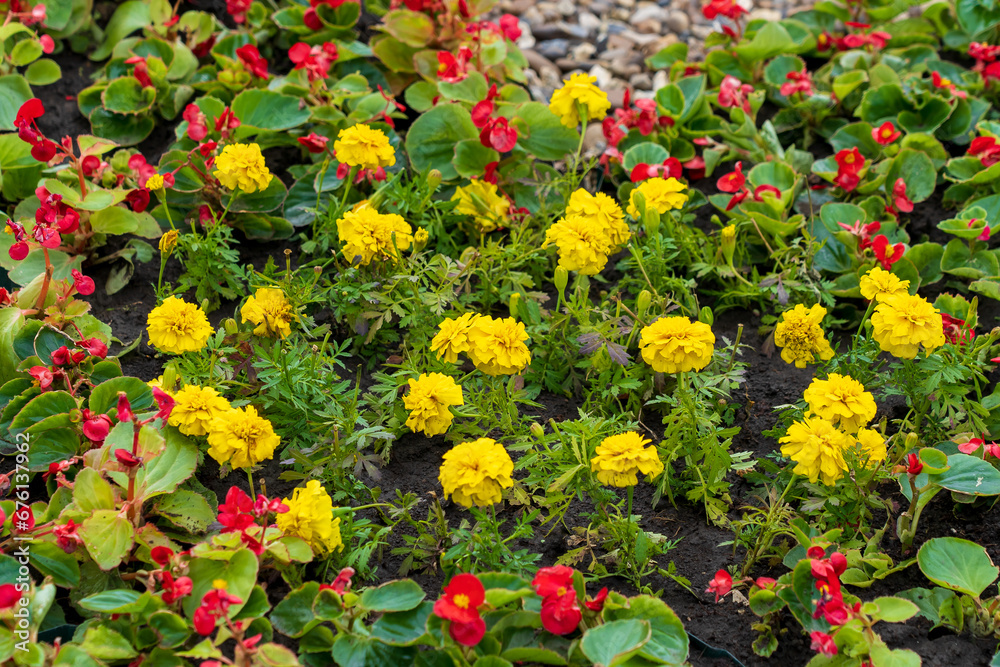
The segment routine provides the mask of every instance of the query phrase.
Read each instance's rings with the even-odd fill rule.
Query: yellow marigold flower
[[[595,275],[605,268],[608,260],[608,254],[611,250],[610,242],[603,230],[593,224],[590,219],[579,216],[569,216],[556,222],[547,230],[543,247],[554,244],[559,248],[559,266],[569,271],[577,271],[586,275]]]
[[[305,487],[299,487],[294,490],[291,498],[285,498],[281,501],[289,508],[287,512],[277,514],[276,525],[285,535],[299,537],[308,543],[316,553],[323,554],[342,549],[343,545],[340,527],[341,519],[333,516],[333,501],[318,480],[309,480]]]
[[[285,338],[291,333],[290,322],[296,317],[291,306],[281,289],[272,288],[260,288],[245,302],[240,311],[243,322],[250,322],[258,326],[253,330],[255,334],[261,336]]]
[[[247,468],[271,458],[280,441],[269,420],[259,415],[253,405],[238,409],[232,409],[221,414],[212,422],[208,433],[209,455],[221,464],[228,462],[234,468]]]
[[[922,345],[928,354],[945,343],[945,339],[940,311],[922,297],[905,293],[882,296],[871,318],[874,339],[879,343],[882,350],[890,353],[899,358],[908,359],[914,358]]]
[[[337,224],[345,258],[352,263],[360,257],[360,265],[367,265],[377,258],[381,260],[398,260],[397,253],[408,249],[413,241],[412,230],[409,224],[398,214],[379,214],[370,204],[366,203],[352,210],[345,212]]]
[[[575,128],[580,125],[580,107],[586,110],[586,117],[588,121],[598,121],[603,119],[611,106],[607,94],[595,85],[596,77],[579,73],[571,75],[568,80],[563,80],[563,87],[553,93],[549,106],[550,110],[556,115],[560,117],[562,124],[568,127]]]
[[[502,489],[512,487],[513,462],[503,446],[490,438],[480,438],[474,441],[461,443],[444,454],[439,476],[446,497],[451,496],[454,501],[468,508],[474,505],[484,507],[500,501],[502,497]]]
[[[468,354],[477,369],[489,375],[509,375],[521,372],[530,362],[531,356],[526,344],[529,339],[523,323],[511,318],[495,319],[485,316],[480,316],[474,321],[467,334],[469,347]]]
[[[151,191],[159,190],[164,188],[164,179],[162,175],[155,173],[149,177],[146,181],[145,187]]]
[[[334,145],[334,149],[337,160],[352,167],[359,167],[363,169],[375,169],[394,165],[396,161],[395,152],[390,144],[387,136],[380,130],[363,123],[360,123],[340,131]]]
[[[429,240],[429,234],[425,228],[419,228],[414,234],[414,248],[418,251],[423,249],[427,244]]]
[[[810,411],[849,433],[855,433],[873,419],[877,410],[872,394],[866,391],[861,383],[849,376],[831,373],[826,380],[814,379],[804,392],[803,397],[807,403]]]
[[[439,332],[431,341],[430,349],[436,353],[439,359],[443,357],[447,363],[456,363],[458,359],[458,354],[468,352],[469,348],[468,333],[474,321],[481,316],[470,313],[466,313],[457,318],[443,320],[438,324]]]
[[[814,363],[817,356],[824,361],[832,358],[834,353],[820,324],[827,313],[827,309],[817,304],[807,309],[804,305],[800,304],[782,314],[782,318],[775,328],[774,341],[777,346],[782,348],[781,357],[786,363],[793,364],[798,368],[805,368],[807,364]]]
[[[160,239],[158,246],[161,253],[170,253],[176,245],[179,235],[178,230],[171,229],[163,234]]]
[[[499,191],[496,185],[480,179],[472,179],[469,185],[457,188],[451,200],[459,202],[455,209],[457,213],[473,217],[477,228],[481,232],[485,233],[493,231],[498,228],[508,226],[510,203]]]
[[[689,195],[683,192],[686,186],[674,177],[665,179],[660,177],[647,179],[638,185],[632,192],[630,196],[630,201],[627,211],[633,218],[639,218],[639,212],[635,202],[635,193],[640,193],[644,196],[647,209],[652,208],[662,215],[668,210],[681,208],[688,201]]]
[[[631,232],[624,218],[624,213],[616,201],[604,193],[592,194],[583,189],[578,189],[571,195],[567,205],[566,217],[584,217],[595,227],[601,230],[609,239],[612,254],[616,252],[627,243],[631,236]]]
[[[163,375],[158,377],[151,380],[146,383],[151,389],[156,388],[160,389],[166,393],[172,396],[170,389],[164,387],[163,384],[164,380]]]
[[[649,480],[655,479],[665,468],[654,447],[645,447],[651,442],[632,430],[625,433],[604,438],[596,450],[596,455],[591,459],[592,471],[596,472],[598,481],[602,484],[618,487],[629,487],[638,484],[637,474],[641,473],[649,476]]]
[[[215,163],[216,170],[214,174],[224,186],[231,190],[239,190],[244,193],[250,194],[268,187],[273,177],[266,165],[258,143],[249,144],[230,144],[224,147],[220,155],[216,156]]]
[[[682,316],[671,316],[658,319],[640,331],[640,346],[642,357],[656,372],[673,373],[703,369],[711,361],[716,338],[709,325],[699,321],[694,321]]]
[[[185,302],[177,297],[171,296],[149,313],[147,320],[147,330],[151,345],[162,351],[177,354],[202,349],[208,339],[214,332],[204,312],[196,305]]]
[[[408,379],[410,391],[403,399],[405,408],[411,412],[405,424],[413,432],[422,431],[428,437],[444,433],[448,430],[453,419],[449,406],[464,404],[462,388],[449,376],[439,373],[421,374],[418,379]]]
[[[193,385],[186,385],[176,392],[173,396],[175,403],[168,420],[169,424],[175,426],[185,435],[199,436],[206,435],[213,424],[215,419],[232,409],[228,401],[212,387],[201,387]]]
[[[877,266],[863,276],[860,280],[860,290],[863,297],[868,300],[880,300],[885,296],[908,293],[910,280],[902,280],[895,275]]]
[[[867,465],[879,463],[885,460],[887,456],[887,449],[884,437],[877,430],[866,428],[861,428],[857,434],[857,441],[863,454],[867,459]]]
[[[842,454],[845,449],[854,445],[854,439],[822,418],[816,417],[807,417],[802,421],[794,422],[789,428],[786,436],[779,440],[782,455],[798,463],[792,472],[806,476],[814,483],[821,478],[824,485],[833,486],[847,468]]]

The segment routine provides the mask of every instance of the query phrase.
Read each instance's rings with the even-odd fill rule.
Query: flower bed
[[[748,19],[740,3],[712,0],[702,11],[719,25],[699,63],[676,43],[647,60],[669,82],[647,99],[627,95],[617,109],[587,73],[572,73],[547,101],[528,95],[516,16],[490,14],[492,2],[394,0],[365,8],[352,1],[226,2],[225,12],[130,0],[98,11],[79,0],[30,5],[7,2],[0,99],[0,183],[6,227],[0,261],[10,281],[0,292],[0,491],[0,662],[21,665],[570,665],[791,664],[868,666],[989,663],[999,634],[994,502],[1000,494],[1000,403],[995,370],[1000,361],[1000,258],[991,241],[1000,212],[996,110],[999,9],[942,1],[914,14],[905,3],[827,2],[777,22]],[[601,130],[602,147],[585,151],[588,128]]]

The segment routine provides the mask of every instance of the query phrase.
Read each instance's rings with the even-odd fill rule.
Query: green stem
[[[221,224],[224,219],[225,219],[232,204],[238,196],[239,188],[237,188],[233,193],[228,202],[222,215],[216,221],[216,225]]]
[[[250,487],[251,497],[254,500],[256,500],[255,487],[253,478],[252,469],[248,467],[246,470]]]
[[[355,167],[351,167],[344,184],[344,191],[340,205],[341,216],[345,210],[349,193],[355,172]]]
[[[875,305],[875,299],[873,298],[869,303],[865,314],[861,320],[859,327],[852,342],[852,353],[856,350],[857,342],[861,336],[864,329],[864,326],[870,317]]]

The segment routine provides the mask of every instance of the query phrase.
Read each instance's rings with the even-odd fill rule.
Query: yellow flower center
[[[468,596],[464,594],[459,594],[454,597],[454,604],[458,607],[462,609],[469,609],[470,600]]]
[[[215,579],[212,583],[212,587],[216,589],[226,589],[228,585],[227,581],[223,579]]]
[[[853,153],[849,153],[849,154],[845,156],[844,161],[847,164],[853,164],[855,160]]]
[[[567,589],[564,587],[560,587],[557,591],[557,595],[561,597],[567,594]]]

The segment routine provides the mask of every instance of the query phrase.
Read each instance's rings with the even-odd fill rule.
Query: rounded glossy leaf
[[[639,651],[650,640],[651,634],[650,622],[637,619],[628,619],[609,622],[586,631],[581,641],[581,649],[596,667],[609,667],[614,664],[618,664]]]
[[[417,607],[426,595],[419,586],[411,580],[400,580],[398,581],[390,582],[374,588],[368,588],[363,592],[359,603],[361,607],[372,611],[387,612],[393,612],[408,611]]]
[[[55,61],[47,58],[43,58],[34,62],[29,65],[24,74],[25,78],[30,84],[44,86],[54,83],[61,78],[61,69]]]
[[[457,104],[444,103],[436,106],[419,117],[412,125],[406,136],[405,144],[407,153],[414,168],[419,172],[437,168],[445,179],[455,179],[459,174],[452,163],[455,156],[455,147],[461,141],[467,139],[478,139],[478,131],[472,121],[468,110]]]
[[[918,565],[925,576],[935,583],[955,591],[978,597],[997,579],[1000,569],[994,565],[985,548],[971,541],[953,537],[931,538],[919,550],[917,556]]]
[[[627,150],[623,156],[623,164],[626,174],[630,174],[633,169],[639,164],[643,163],[649,165],[661,165],[670,155],[666,148],[658,144],[651,142],[643,142],[633,146]]]
[[[139,114],[151,109],[156,97],[156,89],[151,86],[144,86],[134,77],[126,76],[111,81],[102,93],[102,104],[107,111],[119,114]]]

